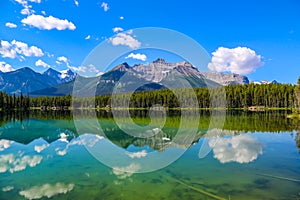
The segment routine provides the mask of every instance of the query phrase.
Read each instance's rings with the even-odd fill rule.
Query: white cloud
[[[213,57],[212,58],[212,62],[208,64],[208,68],[213,71],[222,72],[228,72],[240,74],[248,74],[253,72],[256,68],[261,66],[264,64],[261,60],[261,56],[256,54],[256,52],[246,47],[238,47],[231,49],[223,47],[219,47],[216,51],[212,53]]]
[[[101,6],[106,13],[109,9],[108,3],[104,2],[102,2]]]
[[[41,0],[28,0],[28,1],[36,3],[41,3]]]
[[[143,151],[135,152],[128,152],[127,155],[131,158],[141,158],[147,156],[147,151],[145,150],[141,150]]]
[[[68,58],[64,56],[59,56],[61,57],[58,57],[56,62],[57,64],[61,64],[61,62],[65,62],[63,63],[67,64],[67,66],[69,66],[69,62]]]
[[[76,72],[86,72],[87,70],[88,69],[84,66],[80,66],[76,67],[77,66],[69,66],[69,70],[70,69]]]
[[[13,154],[9,154],[5,155],[0,155],[0,173],[4,173],[4,172],[8,171],[11,173],[12,173],[26,169],[27,166],[32,167],[34,167],[40,163],[43,157],[41,156],[36,155],[32,156],[25,155],[25,156],[20,155],[16,156]]]
[[[24,7],[21,11],[21,14],[25,15],[29,15],[33,13],[33,10],[29,9],[32,7],[29,6]]]
[[[57,155],[62,156],[66,155],[67,153],[68,148],[66,148],[61,150],[57,148],[56,150],[55,148],[55,150],[57,154]]]
[[[120,20],[123,20],[124,18],[124,16],[120,16]]]
[[[12,46],[12,44],[7,41],[1,40],[0,47],[0,55],[1,53],[2,57],[15,58],[17,56],[17,52],[15,50]]]
[[[15,0],[15,1],[23,6],[23,8],[20,13],[24,15],[29,15],[35,13],[35,12],[36,11],[32,10],[32,6],[28,4],[28,1],[34,3],[41,3],[41,0],[27,0],[29,1],[25,0]]]
[[[248,135],[237,135],[239,136],[234,136],[231,138],[218,138],[210,139],[209,144],[209,146],[213,149],[214,157],[218,159],[221,163],[233,162],[244,163],[248,163],[253,161],[257,159],[258,155],[262,154],[262,144],[256,141],[252,136]]]
[[[2,61],[0,61],[0,71],[4,72],[8,72],[16,70],[14,68],[13,69],[11,65],[6,63]],[[0,150],[1,148],[1,140],[0,142]]]
[[[115,27],[112,29],[114,33],[120,32],[124,31],[124,29],[120,27]]]
[[[74,184],[69,184],[59,183],[58,181],[58,183],[51,185],[53,184],[47,184],[49,183],[40,186],[36,186],[29,188],[30,189],[20,191],[19,194],[30,200],[35,199],[41,199],[39,198],[45,197],[50,198],[58,194],[65,194],[73,190],[74,186]]]
[[[88,67],[86,66],[80,66],[76,67],[74,66],[70,66],[68,67],[74,71],[79,72],[80,72],[84,73],[89,72],[97,74],[101,71],[99,70],[93,65],[89,65]]]
[[[133,31],[128,31],[127,33],[123,32],[121,33],[117,33],[116,36],[113,37],[108,40],[115,46],[120,45],[124,45],[129,47],[133,49],[138,48],[141,46],[141,43],[133,37],[131,36],[132,32]]]
[[[46,12],[45,11],[41,11],[42,14],[45,15],[46,15]]]
[[[13,142],[13,141],[8,140],[4,139],[3,139],[1,140],[0,141],[0,151],[2,151],[10,147]],[[1,61],[0,64],[0,69],[2,72],[1,67],[2,69],[1,65]]]
[[[39,153],[45,149],[50,145],[48,144],[44,144],[42,145],[36,145],[34,146],[34,150],[38,153]]]
[[[20,21],[24,24],[32,26],[42,30],[50,30],[54,29],[61,30],[69,29],[70,30],[75,30],[76,28],[76,26],[71,22],[70,22],[66,19],[64,19],[64,20],[53,17],[54,16],[45,17],[41,15],[37,15],[33,14],[29,16],[26,16],[28,17],[23,19]]]
[[[119,179],[125,179],[131,176],[141,168],[139,164],[133,163],[129,165],[124,167],[113,167],[112,171],[114,175],[115,174]]]
[[[37,66],[41,66],[45,68],[50,68],[50,65],[46,63],[40,59],[36,61],[35,64]]]
[[[9,22],[8,22],[4,25],[7,27],[12,28],[16,28],[18,26],[16,24]]]
[[[92,147],[99,141],[105,138],[102,136],[91,134],[82,134],[84,135],[80,135],[80,137],[76,138],[77,139],[71,141],[69,146],[74,145],[82,145],[90,147]]]
[[[79,6],[79,2],[76,0],[74,0],[74,4],[78,7]]]
[[[124,58],[126,59],[130,58],[139,60],[144,61],[146,61],[147,57],[145,54],[139,54],[141,53],[133,54],[135,53],[130,53],[129,55]]]
[[[7,187],[3,187],[2,190],[3,192],[7,192],[13,190],[15,188],[12,186],[5,186]]]
[[[31,56],[39,57],[44,55],[43,51],[39,48],[35,46],[31,46],[29,47],[26,43],[14,40],[13,40],[11,44],[15,46],[15,50],[17,53],[28,57]]]
[[[44,55],[43,51],[39,48],[35,46],[29,46],[26,43],[14,40],[11,43],[7,41],[1,40],[0,47],[0,54],[4,57],[12,58],[16,58],[19,53],[20,57],[21,55],[28,56],[26,57],[32,56],[39,57]]]
[[[85,37],[85,40],[89,40],[91,37],[92,36],[88,35]]]

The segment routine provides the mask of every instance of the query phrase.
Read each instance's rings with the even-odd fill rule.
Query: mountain
[[[65,70],[59,72],[51,68],[42,73],[35,72],[28,67],[5,73],[0,71],[0,90],[10,94],[17,93],[29,94],[33,96],[61,96],[73,93],[73,86],[76,76],[76,85],[81,90],[74,92],[83,96],[110,94],[115,90],[118,92],[141,91],[156,90],[166,88],[208,87],[223,85],[249,84],[248,77],[235,74],[229,74],[214,72],[199,72],[198,69],[188,62],[178,62],[170,63],[159,57],[158,59],[147,64],[136,64],[132,66],[125,62],[118,65],[100,76],[88,78],[79,76],[69,69]]]
[[[205,72],[201,73],[203,74],[205,78],[213,81],[219,83],[219,84],[224,86],[231,85],[250,84],[249,83],[248,77],[237,74],[233,73],[234,74],[228,74],[216,72]]]
[[[187,62],[168,63],[164,59],[160,58],[146,65],[144,64],[138,64],[131,66],[126,62],[118,65],[107,72],[98,77],[90,78],[78,77],[76,81],[76,86],[79,86],[80,90],[80,96],[89,96],[92,94],[100,95],[113,93],[114,88],[118,92],[140,91],[144,91],[162,89],[166,87],[171,88],[203,87],[211,87],[219,85],[219,84],[211,80],[205,78],[205,76],[198,71],[198,69]],[[48,95],[50,96],[71,94],[73,91],[72,82],[68,82],[68,83],[33,92],[32,95]],[[96,91],[91,90],[97,86]],[[74,92],[78,95],[78,90]]]
[[[61,84],[66,83],[72,80],[76,77],[76,73],[72,72],[71,70],[67,70],[63,72],[59,72],[51,68],[43,73],[39,73],[34,71],[29,67],[25,67],[14,71],[8,72],[0,72],[0,90],[9,94],[19,94],[21,93],[26,94],[30,94],[31,92],[54,86]]]
[[[70,70],[71,69],[63,70],[59,72],[51,68],[50,68],[41,74],[45,76],[45,77],[54,79],[55,80],[57,84],[65,83],[71,81],[75,78],[77,74]]]
[[[263,80],[261,81],[251,81],[250,83],[261,85],[264,84],[278,84],[280,83],[275,80],[271,81]]]

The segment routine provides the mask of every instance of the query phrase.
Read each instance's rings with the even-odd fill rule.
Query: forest
[[[212,99],[222,99],[221,97],[226,95],[226,101],[223,105],[226,103],[226,108],[234,108],[241,109],[253,106],[261,106],[267,108],[289,108],[287,109],[297,108],[300,103],[298,96],[300,97],[300,77],[297,85],[285,84],[265,84],[261,85],[251,84],[225,86],[222,90],[218,87],[214,88],[174,89],[168,89],[149,91],[141,91],[132,93],[124,93],[113,95],[105,95],[93,97],[77,98],[73,98],[70,94],[66,96],[59,96],[49,97],[45,96],[39,97],[30,97],[27,95],[9,95],[0,91],[0,109],[5,110],[28,110],[32,108],[39,108],[50,109],[54,107],[62,109],[67,109],[73,104],[73,108],[108,108],[111,104],[113,100],[114,107],[128,107],[127,104],[131,108],[142,108],[147,109],[158,104],[167,108],[175,108],[188,107],[194,103],[188,101],[195,101],[195,96],[197,99],[198,107],[206,109],[218,107],[217,104],[213,104]],[[128,98],[128,102],[123,100]]]

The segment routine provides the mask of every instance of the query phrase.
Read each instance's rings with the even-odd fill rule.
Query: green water
[[[87,134],[78,133],[72,118],[72,113],[66,112],[62,113],[56,112],[48,113],[36,112],[34,113],[0,113],[0,199],[102,199],[112,200],[117,199],[168,199],[172,200],[181,199],[212,199],[216,198],[225,199],[300,199],[300,141],[299,122],[291,119],[287,119],[285,112],[248,113],[242,112],[233,112],[227,113],[223,129],[217,129],[218,137],[206,135],[211,115],[207,112],[201,112],[197,133],[190,144],[176,147],[166,145],[173,140],[180,125],[180,113],[169,113],[165,123],[160,132],[150,138],[138,138],[124,133],[114,121],[111,113],[101,112],[97,113],[97,120],[104,132],[96,136],[92,126],[90,122],[94,120],[88,113],[84,113],[82,119]],[[113,145],[117,150],[135,153],[144,153],[126,163],[132,171],[128,172],[107,166],[95,158],[90,152],[97,148],[104,152],[108,144]],[[163,168],[149,173],[133,173],[138,171],[137,164],[139,160],[145,158],[153,152],[158,155],[168,152],[168,155],[176,154],[179,150],[185,152],[179,159]],[[135,123],[144,126],[152,122],[154,128],[162,122],[160,117],[150,120],[147,112],[132,111],[131,115]],[[199,151],[204,142],[212,149],[205,158],[199,158]],[[108,149],[105,155],[111,155],[111,159],[117,159]],[[184,130],[189,131],[190,124],[186,122]],[[194,123],[191,115],[190,123]],[[128,122],[120,117],[121,121]]]

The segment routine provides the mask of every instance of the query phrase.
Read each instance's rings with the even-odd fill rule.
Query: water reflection
[[[173,139],[176,133],[179,119],[178,115],[172,115],[166,119],[166,125],[159,130],[155,129],[156,133],[150,138],[137,138],[123,133],[114,122],[109,113],[99,114],[99,122],[103,128],[105,135],[92,132],[86,120],[87,134],[78,135],[68,112],[65,119],[57,114],[50,118],[48,113],[35,113],[25,115],[11,115],[17,118],[9,118],[2,116],[6,121],[1,123],[0,132],[0,171],[1,175],[0,190],[0,199],[40,199],[44,198],[63,199],[95,199],[99,198],[110,199],[131,199],[135,196],[141,200],[146,196],[152,199],[203,199],[207,198],[172,180],[177,179],[195,188],[201,188],[208,192],[224,197],[230,196],[234,199],[270,199],[279,198],[285,199],[298,198],[299,184],[294,182],[266,177],[257,176],[257,172],[282,177],[292,177],[299,179],[300,170],[299,155],[296,146],[300,147],[300,131],[296,132],[299,123],[284,118],[284,113],[278,113],[272,118],[270,113],[249,114],[248,118],[245,114],[228,115],[224,130],[216,129],[206,135],[209,122],[209,115],[202,113],[198,132],[190,146],[177,146],[177,148],[168,145]],[[181,148],[189,150],[180,159],[165,169],[149,174],[134,174],[144,167],[139,161],[150,156],[152,152],[161,153],[167,152],[171,154]],[[127,163],[116,163],[112,168],[108,168],[100,163],[91,156],[85,147],[88,147],[97,151],[99,146],[105,147],[109,143],[113,144],[119,149],[124,151]],[[213,151],[204,159],[198,159],[197,153],[205,138]],[[142,117],[137,115],[133,118],[135,122],[141,125],[149,123],[147,114]],[[23,116],[22,121],[16,116]],[[232,176],[233,169],[236,175]],[[267,127],[271,129],[266,132]]]
[[[253,136],[249,135],[237,135],[239,136],[235,136],[228,138],[215,138],[210,140],[209,143],[210,147],[213,149],[214,157],[217,159],[222,163],[232,162],[243,163],[248,163],[253,161],[257,159],[258,155],[262,154],[263,152],[262,150],[263,144],[262,144],[254,139]]]
[[[27,199],[39,199],[43,197],[47,197],[50,198],[58,194],[65,194],[69,192],[74,189],[74,185],[73,183],[69,184],[66,184],[58,182],[59,183],[51,184],[47,183],[43,185],[38,186],[34,186],[28,189],[20,191],[19,194]]]

